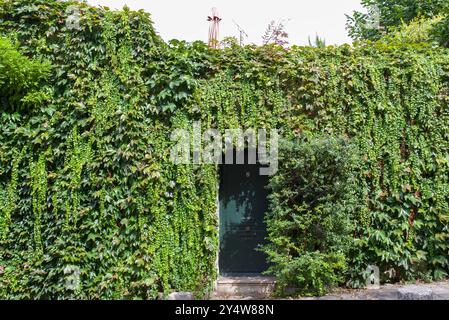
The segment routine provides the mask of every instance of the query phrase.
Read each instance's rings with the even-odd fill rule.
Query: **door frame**
[[[218,246],[216,252],[216,262],[215,260],[217,274],[217,278],[216,283],[218,282],[218,278],[223,277],[252,277],[257,278],[262,276],[262,274],[256,273],[237,273],[225,274],[227,273],[222,274],[220,268],[220,241],[221,237],[220,236],[221,230],[220,225],[221,221],[220,212],[220,196],[221,174],[221,170],[220,166],[226,165],[224,164],[219,164],[217,168],[217,178],[218,176],[216,188],[217,192],[216,199],[216,208],[217,222],[218,224],[217,228],[218,242]]]

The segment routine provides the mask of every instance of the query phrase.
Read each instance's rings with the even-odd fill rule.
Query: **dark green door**
[[[256,249],[261,245],[266,243],[265,238],[267,234],[266,226],[264,222],[264,215],[268,208],[266,187],[268,182],[268,178],[259,174],[259,165],[221,165],[220,200],[220,242],[219,265],[221,275],[233,275],[259,274],[267,269],[266,255]]]

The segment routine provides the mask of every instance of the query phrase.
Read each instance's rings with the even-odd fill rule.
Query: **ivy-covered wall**
[[[47,82],[26,88],[34,99],[16,98],[2,90],[0,145],[0,296],[6,298],[156,298],[158,292],[193,291],[201,296],[212,288],[215,279],[218,242],[216,207],[218,175],[215,165],[173,165],[170,160],[170,133],[176,128],[191,128],[193,121],[201,121],[203,128],[279,128],[284,139],[279,174],[271,179],[271,206],[267,216],[270,244],[264,249],[273,263],[272,272],[278,277],[279,287],[298,286],[303,294],[320,294],[333,285],[363,286],[366,265],[379,265],[385,282],[414,278],[437,279],[448,275],[449,164],[448,51],[415,45],[373,44],[322,48],[240,47],[231,42],[222,50],[209,50],[203,43],[163,42],[154,30],[148,13],[126,10],[116,12],[72,2],[34,0],[4,1],[0,1],[0,32],[19,44],[21,53],[46,65]],[[80,29],[65,24],[72,4],[80,11]],[[72,286],[79,273],[80,282]]]
[[[0,28],[2,32],[19,43],[22,53],[51,64],[51,75],[42,91],[47,94],[40,103],[22,108],[6,95],[1,98],[11,105],[1,110],[0,153],[0,202],[8,204],[1,207],[2,239],[0,253],[1,277],[0,296],[7,298],[156,298],[158,293],[173,290],[204,292],[209,289],[214,276],[217,239],[215,171],[214,167],[173,166],[169,160],[171,128],[197,117],[197,113],[188,112],[189,101],[205,65],[200,52],[178,49],[187,55],[184,59],[160,40],[147,13],[126,11],[113,12],[69,1],[1,1]],[[74,29],[66,24],[70,4],[79,7],[81,18],[80,29]],[[71,285],[79,272],[80,284]]]
[[[269,270],[277,276],[279,293],[283,294],[285,288],[297,287],[300,294],[323,294],[330,286],[345,285],[353,287],[365,287],[368,266],[379,266],[382,282],[419,279],[441,279],[447,276],[449,264],[449,162],[448,51],[424,45],[369,43],[355,47],[343,46],[320,49],[294,47],[289,50],[273,47],[240,47],[233,45],[220,53],[233,84],[217,77],[203,86],[206,98],[204,102],[216,117],[234,123],[234,112],[226,106],[242,106],[234,98],[244,95],[247,102],[261,93],[268,96],[280,90],[280,107],[273,112],[270,103],[258,106],[256,115],[248,114],[250,119],[260,124],[280,128],[285,141],[281,150],[280,171],[271,181],[270,209],[267,215],[270,245],[264,248],[273,266]],[[240,125],[255,125],[241,116]],[[218,102],[227,112],[214,109]],[[248,82],[255,86],[248,91]]]
[[[346,256],[347,274],[344,279],[352,285],[359,286],[365,283],[361,274],[368,265],[376,265],[380,268],[382,280],[392,282],[404,279],[440,279],[447,276],[449,252],[448,214],[449,210],[449,138],[448,76],[447,51],[417,46],[370,44],[353,49],[348,47],[326,50],[306,60],[303,54],[292,54],[297,66],[290,74],[286,87],[287,94],[291,95],[294,108],[293,113],[300,118],[293,123],[293,128],[340,137],[349,140],[356,150],[355,154],[356,160],[350,177],[357,181],[355,198],[339,207],[334,207],[336,212],[353,213],[353,242]],[[313,205],[308,213],[315,212]]]

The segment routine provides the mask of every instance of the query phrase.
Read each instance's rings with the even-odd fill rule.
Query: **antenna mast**
[[[244,31],[244,29],[240,27],[240,25],[233,20],[233,22],[236,26],[239,32],[240,36],[239,40],[240,46],[243,46],[244,38],[244,37],[248,38],[248,34]]]
[[[218,11],[216,7],[212,8],[212,15],[207,17],[209,22],[210,22],[209,33],[209,46],[212,48],[219,48],[219,25],[221,20],[222,20],[219,16],[219,15]]]

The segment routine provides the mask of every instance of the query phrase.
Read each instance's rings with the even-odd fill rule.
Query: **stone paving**
[[[383,285],[380,289],[362,290],[342,290],[339,292],[332,293],[323,297],[313,298],[311,299],[322,300],[449,300],[449,281],[442,281],[444,282],[427,283],[392,285]]]
[[[439,282],[407,284],[384,285],[377,289],[337,289],[328,295],[321,297],[308,297],[292,299],[293,300],[449,300],[449,280]],[[252,300],[257,299],[256,297],[246,296],[225,296],[218,299],[233,300]]]

